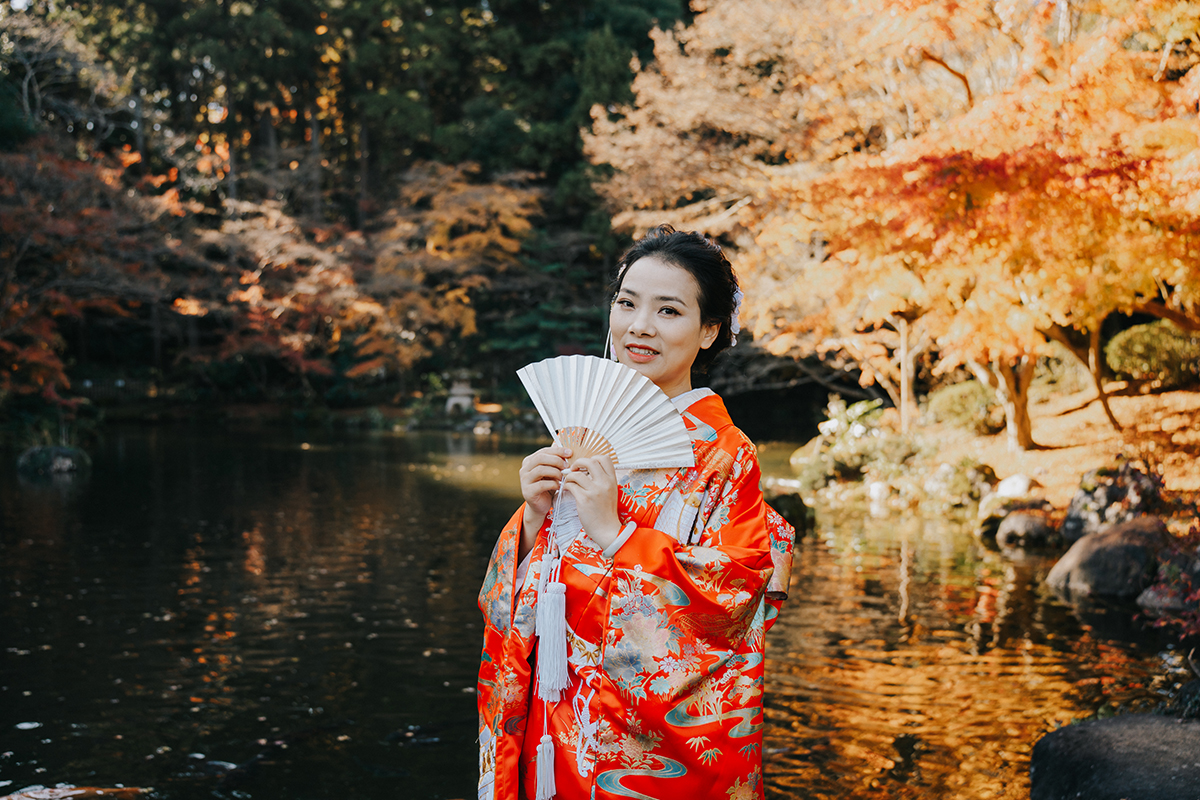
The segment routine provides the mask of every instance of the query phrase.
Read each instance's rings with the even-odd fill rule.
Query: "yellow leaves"
[[[798,337],[793,333],[782,333],[770,339],[766,344],[766,348],[772,355],[781,356],[786,355],[795,343]]]
[[[790,352],[805,342],[798,331],[806,326],[859,333],[899,312],[924,312],[920,319],[950,360],[1035,352],[1043,324],[1099,316],[1159,290],[1142,276],[1171,269],[1173,287],[1200,285],[1196,259],[1187,253],[1200,247],[1200,135],[1196,117],[1200,94],[1200,66],[1175,87],[1153,81],[1160,55],[1127,50],[1130,35],[1146,25],[1109,2],[1087,7],[1102,16],[1076,32],[1077,44],[1051,42],[1054,4],[1004,0],[982,5],[943,0],[862,0],[850,6],[815,7],[807,2],[711,1],[690,27],[654,34],[657,64],[636,77],[637,103],[614,122],[599,108],[586,147],[591,159],[616,166],[618,173],[603,189],[628,227],[694,205],[692,198],[752,197],[729,231],[748,234],[740,257],[758,335],[766,335],[772,352]],[[1173,25],[1200,21],[1170,0],[1136,6],[1162,36]],[[769,80],[749,80],[756,53],[773,57]],[[964,78],[978,97],[971,111],[959,113]],[[816,236],[836,255],[821,263],[810,253]],[[787,152],[788,163],[763,164],[763,152]]]
[[[375,316],[382,315],[384,312],[383,306],[376,300],[369,298],[363,298],[361,299],[356,299],[349,304],[349,311],[351,315]]]
[[[207,315],[208,311],[200,301],[194,298],[177,298],[172,305],[172,309],[177,313],[184,316],[194,316],[198,317]]]
[[[524,186],[534,176],[515,173],[488,184],[478,180],[479,166],[467,163],[455,167],[429,163],[415,165],[409,172],[403,192],[406,200],[414,206],[427,206],[426,210],[396,215],[396,230],[385,235],[392,241],[406,240],[408,249],[419,241],[423,250],[441,262],[441,269],[471,271],[483,268],[502,268],[510,264],[521,249],[521,241],[532,229],[530,218],[540,212],[540,191]]]
[[[228,298],[229,302],[238,302],[245,303],[253,307],[261,305],[264,299],[264,292],[262,286],[256,284],[248,286],[245,290],[236,290],[229,293]]]
[[[361,362],[346,370],[345,377],[353,379],[360,378],[388,367],[389,359],[385,356],[379,356]]]
[[[1197,131],[1195,119],[1170,118],[1162,121],[1147,122],[1127,132],[1121,134],[1120,142],[1124,150],[1132,155],[1147,157],[1176,158],[1193,154],[1200,145],[1200,135]]]

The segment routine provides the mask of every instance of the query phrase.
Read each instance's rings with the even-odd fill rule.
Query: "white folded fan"
[[[655,469],[695,466],[692,443],[681,415],[662,390],[646,377],[618,362],[587,355],[573,355],[553,358],[527,365],[516,372],[556,442],[574,451],[571,460],[607,453],[620,469]]]

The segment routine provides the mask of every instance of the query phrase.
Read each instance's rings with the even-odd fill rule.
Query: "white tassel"
[[[556,500],[554,508],[551,530],[557,543],[559,554],[564,553],[578,536],[582,528],[575,499],[567,492],[560,490],[559,496]]]
[[[539,597],[536,612],[536,629],[538,637],[537,678],[539,699],[557,702],[569,685],[565,611],[565,585],[557,581],[548,581]]]
[[[536,749],[536,783],[535,800],[552,800],[556,792],[554,764],[554,746],[552,738],[548,735],[543,735]]]

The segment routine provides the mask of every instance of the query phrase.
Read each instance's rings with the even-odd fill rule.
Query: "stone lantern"
[[[472,388],[471,383],[472,376],[470,372],[463,370],[448,374],[450,384],[449,395],[446,402],[445,411],[446,415],[453,415],[456,411],[465,414],[473,413],[475,405],[476,390]]]

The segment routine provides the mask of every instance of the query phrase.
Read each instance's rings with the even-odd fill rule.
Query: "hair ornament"
[[[731,341],[731,347],[737,344],[737,335],[740,331],[739,314],[744,296],[742,291],[739,287],[734,294],[734,309],[731,315],[730,321]]]

